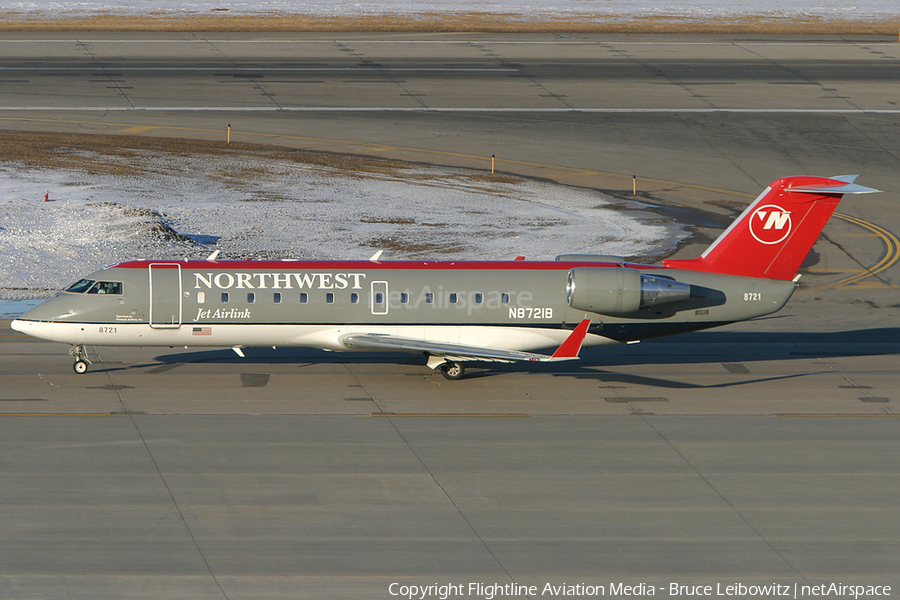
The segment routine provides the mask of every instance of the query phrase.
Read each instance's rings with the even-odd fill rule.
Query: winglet
[[[590,325],[590,319],[585,318],[579,324],[553,354],[550,358],[551,360],[572,359],[577,358]]]

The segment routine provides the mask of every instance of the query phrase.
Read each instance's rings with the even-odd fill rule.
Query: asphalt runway
[[[651,586],[659,597],[681,597],[670,584],[785,585],[799,597],[847,597],[839,593],[804,594],[802,586],[832,583],[900,587],[900,527],[895,504],[900,487],[897,255],[900,117],[896,81],[900,49],[895,38],[785,39],[703,36],[614,36],[142,34],[3,34],[0,38],[0,130],[100,133],[220,140],[251,142],[487,170],[494,154],[498,170],[628,196],[635,181],[639,197],[696,226],[695,240],[678,254],[694,256],[770,181],[783,176],[861,174],[859,182],[886,192],[845,199],[814,249],[793,299],[775,317],[669,339],[587,351],[577,365],[473,367],[471,379],[449,383],[414,356],[252,348],[242,360],[229,350],[91,348],[95,363],[87,375],[75,375],[64,345],[31,340],[0,326],[0,512],[0,596],[11,598],[393,598],[403,586],[464,585],[465,597],[488,597],[469,583],[537,586],[519,597],[546,597],[544,585]]]

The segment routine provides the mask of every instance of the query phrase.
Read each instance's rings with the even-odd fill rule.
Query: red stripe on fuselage
[[[142,260],[119,263],[110,268],[146,269],[151,264],[177,264],[186,269],[249,270],[253,269],[278,270],[311,269],[325,270],[346,269],[372,269],[397,270],[401,269],[422,270],[506,270],[510,271],[549,270],[566,270],[578,267],[616,268],[624,266],[629,268],[646,269],[664,269],[664,267],[630,263],[584,262],[540,261],[339,261],[270,260],[258,261],[209,261],[203,260],[181,261],[161,260],[155,261]]]

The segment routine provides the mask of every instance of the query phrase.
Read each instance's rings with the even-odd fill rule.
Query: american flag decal
[[[192,327],[192,335],[210,336],[212,332],[211,327]]]

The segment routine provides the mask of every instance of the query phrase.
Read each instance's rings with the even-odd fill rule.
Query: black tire
[[[465,375],[465,368],[463,364],[459,362],[445,362],[440,368],[442,375],[449,380],[457,380],[462,379]]]
[[[88,363],[82,360],[78,360],[74,363],[73,368],[77,374],[84,374],[88,369]]]

